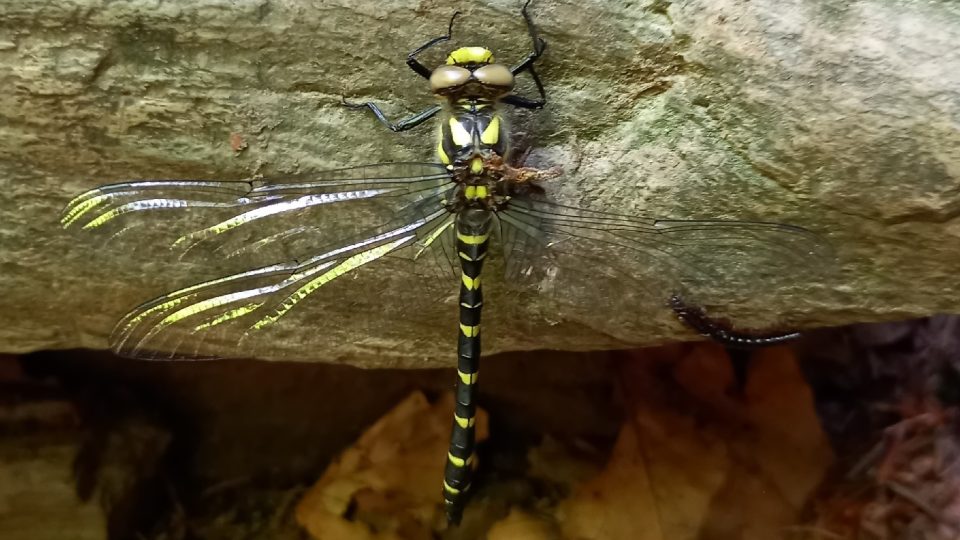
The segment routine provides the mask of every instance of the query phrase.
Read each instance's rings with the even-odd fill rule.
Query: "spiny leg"
[[[438,113],[443,108],[437,104],[418,113],[402,119],[396,122],[391,122],[382,111],[377,104],[373,102],[355,103],[349,102],[346,97],[342,97],[342,103],[346,106],[356,109],[367,108],[371,110],[378,120],[392,131],[397,132],[405,131],[418,126]],[[451,17],[448,27],[447,34],[433,38],[409,53],[406,64],[415,72],[426,79],[430,78],[432,71],[418,61],[416,57],[425,50],[437,44],[447,41],[451,38],[454,21],[460,12],[456,10]]]
[[[536,72],[533,65],[530,65],[527,70],[534,82],[540,96],[537,100],[513,94],[508,95],[501,99],[503,103],[522,108],[529,109],[540,109],[544,107],[547,101],[544,88],[537,73]]]
[[[522,61],[511,68],[511,72],[516,75],[530,68],[535,61],[542,55],[546,48],[547,44],[545,40],[539,37],[536,27],[532,19],[527,10],[531,0],[527,0],[521,11],[526,23],[529,34],[533,43],[533,51],[526,56]]]
[[[424,78],[429,79],[433,71],[421,64],[416,57],[424,51],[440,43],[450,40],[452,33],[452,29],[455,19],[459,15],[460,11],[455,11],[451,17],[446,35],[440,36],[433,38],[409,53],[407,59],[407,65],[415,72]]]
[[[474,470],[477,376],[481,352],[480,331],[480,321],[483,300],[480,279],[483,263],[487,250],[491,223],[486,216],[482,221],[473,220],[468,212],[457,221],[457,250],[461,260],[462,280],[460,290],[460,316],[458,340],[458,378],[456,386],[455,414],[444,478],[443,491],[447,521],[452,524],[459,524],[468,497]]]
[[[342,104],[353,109],[369,108],[380,122],[393,132],[399,132],[408,130],[418,126],[438,113],[443,107],[436,105],[428,108],[421,112],[402,119],[394,123],[389,120],[377,105],[373,102],[353,103],[342,97]]]
[[[526,23],[529,34],[533,43],[533,51],[526,56],[522,61],[511,68],[511,73],[515,75],[525,71],[529,72],[536,85],[540,98],[532,99],[515,95],[509,95],[503,98],[501,102],[517,107],[529,109],[538,109],[543,107],[546,103],[545,91],[537,73],[534,68],[534,62],[544,53],[547,44],[545,40],[540,38],[535,25],[528,11],[528,7],[531,0],[527,0],[521,11]]]

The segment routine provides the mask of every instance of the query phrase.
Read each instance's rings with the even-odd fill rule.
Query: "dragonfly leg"
[[[502,102],[513,106],[528,109],[539,109],[546,105],[546,97],[544,87],[532,64],[527,69],[527,70],[534,82],[538,91],[540,97],[536,99],[529,98],[512,94],[506,96],[502,98]]]
[[[422,77],[428,79],[430,78],[432,71],[421,63],[416,57],[424,51],[440,43],[448,41],[451,37],[453,24],[460,11],[455,11],[451,17],[446,34],[431,39],[422,45],[410,52],[407,57],[407,64],[411,69]]]
[[[441,106],[437,105],[428,108],[421,112],[402,119],[396,122],[391,122],[376,104],[372,102],[355,103],[348,101],[344,96],[341,101],[345,106],[356,109],[369,108],[380,122],[394,132],[406,131],[415,127],[421,124],[435,115],[441,110]]]
[[[511,72],[515,75],[525,71],[529,73],[537,88],[540,97],[536,99],[515,95],[505,96],[501,101],[513,106],[528,109],[540,109],[547,103],[544,89],[539,77],[534,68],[534,62],[545,52],[547,42],[540,37],[531,16],[527,10],[531,0],[527,0],[521,11],[526,23],[529,34],[533,43],[533,51],[526,56],[522,61],[511,68]]]
[[[522,61],[511,68],[511,72],[515,75],[530,69],[535,61],[542,55],[546,48],[547,43],[544,39],[540,38],[535,25],[528,11],[528,6],[532,0],[527,0],[521,11],[526,23],[529,34],[533,43],[533,51],[526,56]]]

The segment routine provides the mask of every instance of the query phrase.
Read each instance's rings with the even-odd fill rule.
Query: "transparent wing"
[[[438,234],[452,234],[450,226],[454,217],[443,208],[424,215],[402,214],[399,219],[370,231],[354,241],[316,253],[310,258],[256,268],[199,283],[165,294],[139,306],[120,320],[111,337],[111,346],[119,355],[139,358],[185,359],[212,358],[230,356],[278,356],[270,347],[282,340],[282,333],[310,332],[318,326],[327,331],[346,326],[347,321],[315,316],[324,312],[313,305],[312,317],[290,317],[299,304],[323,287],[338,283],[367,265],[393,255],[415,258],[429,247],[425,244]],[[325,296],[326,304],[347,302],[356,292]],[[374,279],[366,285],[380,283],[386,301],[390,301],[386,279]],[[371,310],[362,310],[359,320],[383,319],[371,314]],[[368,271],[367,276],[377,278],[377,273]]]
[[[398,273],[417,273],[416,278],[400,275],[409,284],[389,291],[394,297],[410,292],[433,299],[453,288],[457,256],[451,252],[452,218],[442,204],[454,187],[445,168],[438,164],[394,163],[247,181],[155,180],[111,184],[84,193],[70,201],[62,215],[63,227],[100,232],[131,250],[150,249],[153,258],[157,243],[170,244],[182,257],[189,252],[206,256],[195,272],[195,284],[155,298],[131,311],[116,325],[111,344],[120,355],[144,358],[191,358],[267,354],[275,352],[257,347],[276,340],[247,340],[246,336],[282,327],[302,301],[327,283],[367,276],[367,287],[381,287]],[[362,269],[376,260],[393,266],[389,278]],[[337,301],[355,303],[363,299],[339,296]]]
[[[61,222],[64,227],[100,232],[105,238],[134,237],[129,246],[151,247],[163,241],[177,250],[181,257],[199,247],[205,252],[212,250],[226,260],[243,254],[245,263],[309,258],[316,248],[339,237],[350,238],[372,223],[384,223],[406,209],[433,204],[438,207],[453,187],[449,174],[442,165],[427,163],[389,163],[278,177],[237,181],[183,180],[147,180],[112,184],[89,190],[70,201],[62,213]]]
[[[665,321],[673,321],[667,302],[674,293],[695,304],[725,308],[710,311],[743,315],[772,295],[786,294],[832,266],[833,255],[823,238],[806,229],[790,225],[758,221],[653,219],[571,207],[538,198],[515,199],[499,216],[508,283],[526,284],[564,306],[561,314],[583,320],[595,320],[598,326],[628,337],[642,320],[661,315]]]

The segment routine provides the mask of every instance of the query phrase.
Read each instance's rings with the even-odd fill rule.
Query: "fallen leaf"
[[[298,504],[296,511],[297,521],[315,538],[323,540],[382,540],[431,538],[433,529],[442,524],[442,479],[452,423],[453,395],[449,393],[432,405],[421,392],[414,392],[373,425],[329,467]],[[478,410],[477,421],[477,441],[486,439],[488,431],[486,413]]]

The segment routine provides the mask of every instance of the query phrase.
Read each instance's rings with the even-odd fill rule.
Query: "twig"
[[[912,503],[922,510],[935,520],[940,521],[940,514],[918,495],[905,486],[889,480],[885,485],[896,494]]]

